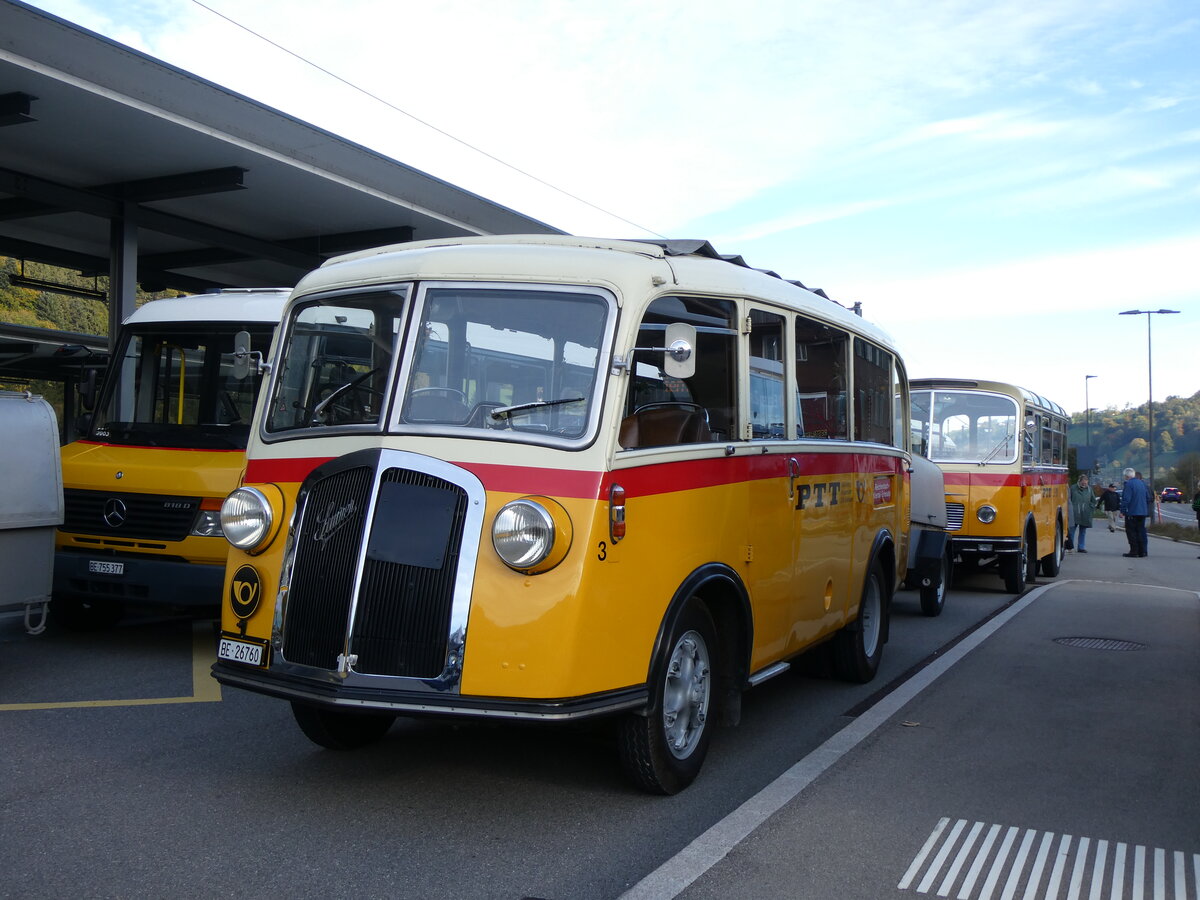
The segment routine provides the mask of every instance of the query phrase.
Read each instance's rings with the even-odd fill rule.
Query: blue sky
[[[36,6],[574,234],[614,237],[659,236],[708,238],[719,250],[825,290],[848,305],[855,301],[898,341],[912,376],[978,377],[1014,381],[1081,412],[1087,374],[1092,408],[1142,404],[1147,398],[1146,316],[1117,317],[1123,309],[1175,309],[1180,315],[1154,316],[1154,399],[1200,391],[1200,365],[1188,358],[1200,336],[1200,3],[1147,0],[1029,0],[1002,2],[746,0],[740,3],[613,0],[396,0],[254,0],[37,0]]]

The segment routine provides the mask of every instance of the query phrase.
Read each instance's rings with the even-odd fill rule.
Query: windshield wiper
[[[503,407],[499,407],[490,411],[490,416],[494,419],[506,418],[520,412],[565,404],[585,401],[585,397],[564,398],[552,400],[539,400]]]
[[[369,377],[379,371],[378,367],[374,368],[344,383],[335,389],[316,405],[312,411],[310,425],[320,424],[319,416],[336,398],[347,391],[357,387]]]
[[[1005,435],[996,445],[978,464],[983,465],[989,462],[1002,448],[1006,447],[1008,443],[1015,435],[1011,432]]]

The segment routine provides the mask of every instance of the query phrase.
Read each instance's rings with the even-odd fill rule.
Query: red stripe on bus
[[[496,464],[453,462],[477,476],[487,490],[508,493],[545,494],[550,496],[586,499],[607,499],[609,484],[619,483],[631,497],[661,494],[788,476],[788,458],[799,460],[798,480],[856,474],[867,477],[902,473],[901,459],[893,456],[849,453],[808,455],[798,454],[749,455],[658,463],[608,472],[554,469]],[[331,458],[255,459],[248,464],[247,483],[300,482],[314,469]]]

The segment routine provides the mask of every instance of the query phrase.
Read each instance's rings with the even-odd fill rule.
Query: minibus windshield
[[[392,409],[386,430],[449,433],[477,432],[477,436],[504,439],[578,440],[586,435],[596,412],[594,403],[599,362],[609,323],[610,301],[593,291],[517,286],[428,284],[417,288],[336,295],[295,308],[266,425],[270,432],[331,426],[380,426],[385,410]],[[411,290],[417,298],[413,322],[407,323],[404,307]],[[402,390],[394,392],[391,385],[402,379]]]
[[[103,396],[93,419],[91,438],[115,444],[192,449],[245,450],[260,377],[252,371],[239,378],[234,370],[234,334],[248,327],[240,323],[209,323],[201,325],[147,324],[127,331],[110,367]],[[253,350],[267,353],[274,325],[258,323],[249,326]]]

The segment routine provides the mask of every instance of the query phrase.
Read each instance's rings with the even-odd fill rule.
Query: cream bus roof
[[[956,378],[920,378],[910,380],[910,387],[914,390],[928,389],[941,390],[951,390],[958,389],[991,391],[1022,398],[1027,404],[1053,413],[1060,416],[1069,417],[1065,410],[1058,404],[1040,395],[1019,386],[1004,382]]]
[[[521,281],[536,283],[594,284],[612,288],[622,303],[627,296],[640,296],[655,290],[711,294],[773,300],[840,325],[891,348],[894,344],[884,331],[827,296],[824,291],[784,279],[771,271],[752,268],[739,256],[721,255],[705,240],[619,240],[561,235],[507,235],[503,236],[456,237],[392,245],[335,257],[300,281],[295,294],[413,279]]]
[[[143,324],[149,322],[177,323],[230,322],[267,322],[278,323],[291,290],[285,288],[233,288],[211,293],[192,295],[151,301],[144,304],[125,320],[125,324]]]

